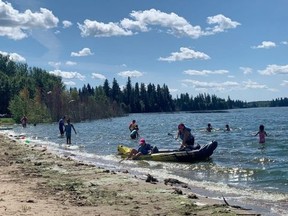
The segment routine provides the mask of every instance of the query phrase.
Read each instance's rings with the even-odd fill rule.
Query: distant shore
[[[52,154],[43,147],[29,145],[0,133],[1,170],[0,173],[1,190],[0,211],[0,215],[39,215],[43,216],[84,215],[89,216],[104,215],[230,215],[261,215],[249,210],[244,210],[237,206],[232,207],[228,205],[222,200],[216,200],[194,194],[185,184],[177,184],[177,181],[171,181],[159,182],[151,176],[143,177],[137,176],[133,176],[126,170],[116,172],[97,167],[77,161],[72,160],[69,155],[62,157]]]

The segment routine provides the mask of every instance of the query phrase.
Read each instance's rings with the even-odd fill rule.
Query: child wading
[[[65,125],[66,140],[67,144],[71,144],[71,132],[73,128],[74,131],[76,135],[77,133],[73,125],[73,124],[70,123],[70,119],[67,119],[67,125]]]
[[[259,131],[255,134],[255,136],[259,135],[259,143],[265,143],[265,138],[267,135],[267,134],[264,128],[264,125],[260,125],[259,127]]]

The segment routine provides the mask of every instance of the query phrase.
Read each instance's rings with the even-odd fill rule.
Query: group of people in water
[[[180,151],[188,151],[200,149],[200,145],[196,143],[195,145],[195,139],[191,132],[190,128],[185,126],[183,122],[178,125],[178,130],[177,134],[175,138],[177,140],[179,137],[181,140],[181,144],[179,150]],[[142,155],[148,155],[146,154],[156,153],[158,150],[157,148],[155,153],[155,148],[146,142],[144,138],[141,138],[139,142],[139,148],[137,149],[132,149],[129,155],[126,159],[135,159]],[[139,137],[139,128],[136,122],[136,120],[132,120],[132,121],[129,125],[130,135],[131,139],[135,139]],[[261,124],[259,127],[259,131],[255,134],[255,136],[259,135],[259,143],[263,144],[264,142],[265,144],[265,138],[267,134],[265,130],[264,125]],[[213,129],[211,124],[209,122],[206,129],[207,132],[212,132]],[[231,131],[230,126],[226,123],[224,131]]]
[[[187,127],[181,122],[178,126],[178,131],[175,139],[181,138],[181,143],[179,151],[188,151],[195,150],[200,148],[200,144],[195,144],[195,139],[191,132],[191,128]],[[70,145],[71,143],[71,134],[72,130],[77,134],[76,130],[74,126],[71,122],[70,118],[68,118],[65,125],[66,116],[64,116],[58,121],[60,136],[63,137],[65,133],[66,137],[66,143]],[[145,139],[141,138],[139,142],[139,149],[133,149],[127,159],[135,159],[141,155],[145,155],[150,153],[154,153],[158,151],[157,147],[153,148],[150,144],[146,143]],[[135,139],[139,137],[139,128],[136,120],[132,120],[129,125],[130,135],[131,139]],[[259,127],[259,131],[254,135],[259,137],[259,143],[265,143],[265,137],[268,136],[266,132],[263,123]],[[23,127],[26,127],[28,120],[26,116],[22,116],[21,123]],[[212,132],[213,129],[211,124],[209,122],[206,129],[207,132]],[[230,127],[227,123],[225,126],[225,131],[231,131]]]
[[[211,123],[208,123],[206,130],[208,132],[212,132],[213,131],[213,127],[212,127]],[[226,123],[224,131],[230,131],[231,130],[229,125],[227,124]]]
[[[70,145],[71,143],[71,134],[72,130],[77,134],[76,130],[73,124],[71,124],[71,121],[69,117],[67,120],[65,125],[65,122],[66,118],[64,115],[58,122],[59,127],[60,137],[64,137],[65,134],[66,136],[66,143]],[[20,119],[22,127],[25,128],[27,127],[28,119],[26,115],[25,115]],[[33,125],[36,126],[36,124]]]
[[[259,127],[259,129],[257,133],[254,135],[257,136],[258,134],[259,138],[259,143],[263,144],[263,142],[264,144],[266,140],[266,136],[268,136],[265,130],[265,128],[263,124],[262,123]],[[209,122],[206,129],[207,132],[212,132],[213,129],[211,124]],[[230,126],[227,124],[226,123],[224,131],[231,131]]]

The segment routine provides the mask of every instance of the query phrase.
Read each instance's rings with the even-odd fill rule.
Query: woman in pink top
[[[259,131],[257,132],[255,136],[259,135],[259,143],[265,143],[265,138],[267,135],[266,131],[264,129],[264,125],[260,125],[259,127]]]

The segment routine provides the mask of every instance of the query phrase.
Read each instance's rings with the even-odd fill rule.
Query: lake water
[[[65,139],[58,137],[58,124],[40,124],[36,126],[29,125],[26,129],[18,125],[12,130],[5,133],[26,134],[22,142],[28,145],[35,144],[45,146],[58,154],[65,155],[73,154],[75,158],[98,166],[116,170],[129,170],[130,173],[145,174],[149,173],[160,180],[166,178],[175,178],[198,187],[192,188],[194,192],[217,199],[222,199],[222,194],[230,204],[239,204],[243,207],[256,209],[264,215],[288,215],[288,133],[287,129],[288,107],[281,108],[268,108],[240,109],[214,113],[173,113],[133,114],[123,117],[74,124],[78,134],[72,134],[73,147],[69,149],[64,147]],[[179,141],[174,140],[168,133],[176,134],[178,124],[182,122],[191,129],[199,144],[205,144],[213,140],[218,140],[218,146],[214,153],[209,161],[190,164],[186,163],[167,163],[148,161],[125,161],[119,164],[120,157],[116,155],[118,143],[134,147],[138,146],[137,140],[130,140],[128,126],[132,119],[136,119],[140,129],[139,133],[141,138],[144,137],[149,144],[155,145],[159,148],[174,149],[180,146]],[[258,143],[258,137],[254,136],[258,130],[260,124],[264,124],[268,136],[264,145]],[[210,134],[204,130],[208,123],[211,123],[214,129]],[[224,128],[227,123],[231,126],[231,132],[225,132]]]

